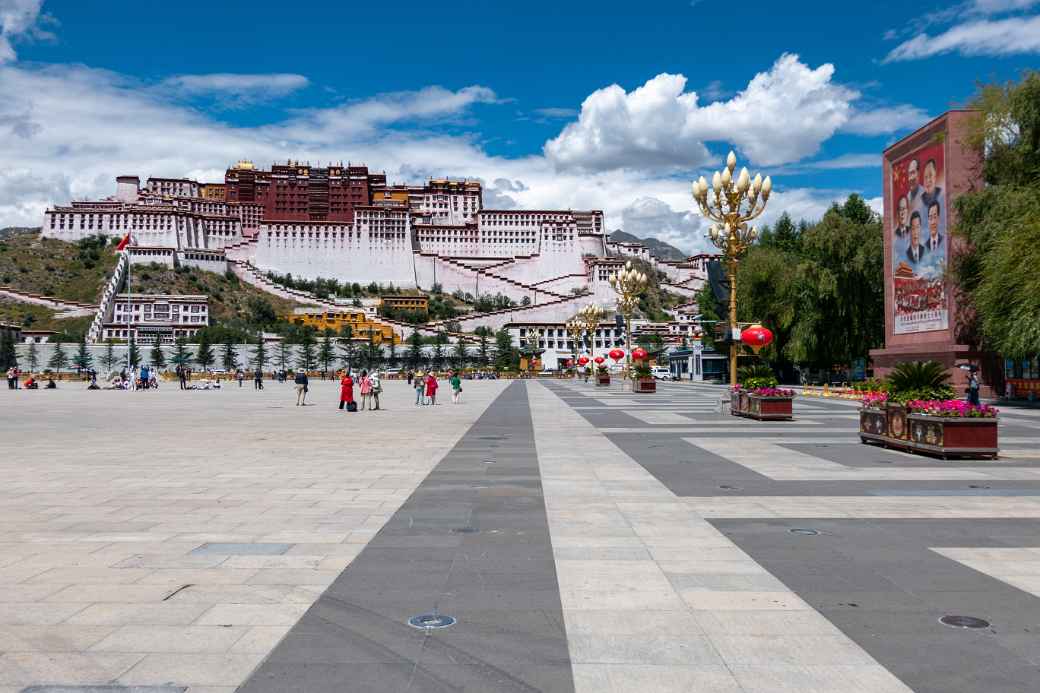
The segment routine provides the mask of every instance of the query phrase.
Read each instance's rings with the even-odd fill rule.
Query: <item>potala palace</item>
[[[583,305],[593,301],[612,311],[616,297],[607,280],[631,257],[649,262],[667,278],[662,288],[691,299],[703,283],[707,256],[696,256],[680,262],[656,261],[644,245],[610,242],[601,211],[483,209],[481,185],[478,181],[435,179],[420,185],[387,184],[386,176],[356,165],[319,167],[290,162],[263,171],[244,161],[228,168],[223,183],[204,183],[183,179],[149,178],[143,186],[137,176],[118,176],[113,198],[76,202],[46,210],[42,230],[44,236],[72,242],[94,235],[132,236],[126,262],[194,266],[218,272],[231,271],[243,279],[273,293],[285,293],[264,276],[268,272],[308,279],[333,278],[343,281],[428,289],[437,284],[446,292],[460,291],[474,295],[501,293],[524,305],[491,314],[462,316],[458,321],[466,331],[482,324],[496,328],[515,322],[561,323]],[[112,293],[118,290],[119,277],[113,277]]]

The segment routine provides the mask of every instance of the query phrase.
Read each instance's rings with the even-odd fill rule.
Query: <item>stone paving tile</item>
[[[25,398],[0,421],[0,435],[24,441],[17,454],[0,459],[0,650],[5,658],[60,653],[79,655],[86,671],[90,662],[141,663],[125,680],[144,684],[170,682],[233,689],[350,562],[506,384],[492,381],[471,388],[465,406],[419,409],[409,406],[411,391],[405,383],[388,382],[383,401],[389,411],[348,416],[335,408],[338,386],[318,381],[311,386],[316,407],[284,407],[295,394],[275,383],[261,393],[235,388],[209,393],[183,393],[168,387],[149,393],[91,393],[70,385],[43,398]],[[254,543],[278,540],[288,545],[283,555],[260,557],[195,551],[206,542]],[[124,434],[126,420],[150,431],[148,455],[130,447],[120,456],[109,443]],[[395,435],[419,421],[437,422],[420,437]],[[229,435],[243,416],[253,422],[249,430]],[[29,675],[42,670],[43,659],[30,661]],[[337,433],[299,437],[300,429]],[[108,682],[125,672],[105,670]],[[84,683],[72,673],[61,683]]]

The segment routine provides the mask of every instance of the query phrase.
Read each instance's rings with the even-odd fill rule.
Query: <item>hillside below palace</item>
[[[203,183],[186,179],[148,178],[143,187],[138,176],[119,176],[114,197],[53,207],[44,213],[43,236],[73,242],[95,235],[131,237],[130,262],[196,266],[215,271],[231,270],[257,285],[266,273],[423,289],[438,285],[445,291],[476,295],[500,293],[526,305],[560,304],[560,315],[572,309],[576,298],[612,306],[615,297],[607,282],[628,257],[645,260],[668,277],[663,288],[692,299],[704,281],[707,256],[698,256],[679,262],[655,260],[644,245],[609,241],[601,211],[484,209],[480,181],[433,179],[422,185],[387,184],[386,176],[359,165],[314,166],[290,162],[262,170],[243,160],[226,170],[223,183]]]

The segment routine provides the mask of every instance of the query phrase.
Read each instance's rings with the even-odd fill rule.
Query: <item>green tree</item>
[[[38,350],[35,342],[30,342],[27,351],[26,357],[29,367],[30,372],[36,372],[38,365]]]
[[[286,371],[288,364],[288,359],[289,345],[284,338],[278,344],[278,361],[280,371]]]
[[[392,333],[389,341],[387,362],[389,367],[396,367],[398,362],[396,338],[396,334]]]
[[[171,358],[171,363],[176,367],[186,368],[192,359],[188,352],[185,338],[181,337],[176,339],[174,348],[174,352]]]
[[[383,351],[381,345],[375,342],[374,335],[370,333],[366,351],[366,365],[370,370],[379,368],[383,359]]]
[[[354,362],[357,356],[356,347],[353,340],[354,335],[353,326],[346,324],[341,327],[340,334],[340,359],[345,368],[350,369],[357,365]]]
[[[454,354],[455,369],[462,369],[466,366],[468,358],[467,346],[466,341],[458,334]]]
[[[334,362],[335,356],[335,344],[333,341],[333,330],[326,328],[321,342],[319,347],[318,356],[318,362],[322,365],[323,378],[327,375],[330,363]]]
[[[139,348],[133,335],[130,336],[128,351],[128,359],[131,367],[138,367],[141,362],[141,356]]]
[[[434,341],[434,347],[432,357],[432,365],[434,369],[438,370],[443,367],[444,359],[444,346],[447,342],[447,335],[442,331],[438,331],[435,336]]]
[[[55,342],[54,349],[48,362],[48,367],[58,373],[59,373],[68,365],[69,361],[67,354],[65,353],[63,345],[61,341]]]
[[[4,330],[0,337],[0,370],[6,370],[13,367],[17,367],[18,363],[17,359],[17,355],[14,344],[14,337],[12,332]]]
[[[267,360],[266,346],[264,341],[263,334],[259,333],[257,337],[254,349],[251,356],[255,368],[263,371],[265,365]]]
[[[73,360],[74,365],[78,371],[85,371],[90,369],[93,364],[93,358],[86,344],[85,334],[80,340],[76,354]]]
[[[117,360],[114,353],[114,341],[110,338],[105,340],[105,350],[101,357],[101,363],[107,373],[111,372]]]
[[[225,370],[230,373],[238,369],[239,363],[235,345],[232,341],[229,340],[223,344],[222,355],[222,364]]]
[[[512,338],[508,331],[503,328],[498,331],[495,335],[496,346],[495,350],[496,354],[496,367],[500,370],[516,368],[518,361],[518,353],[513,345]]]
[[[166,368],[166,362],[165,355],[162,348],[161,339],[157,338],[150,352],[150,362],[152,367],[158,370]]]
[[[204,370],[209,370],[209,368],[214,362],[214,356],[212,346],[205,335],[202,335],[198,343],[194,359]]]
[[[422,359],[422,338],[417,329],[412,332],[409,338],[409,350],[407,356],[407,361],[411,370],[417,370]]]
[[[316,358],[315,352],[316,342],[313,329],[308,329],[303,331],[298,345],[297,366],[302,369],[308,371],[314,369]]]
[[[961,292],[962,323],[958,325],[958,341],[998,352],[1011,359],[1028,358],[1040,352],[1040,277],[1035,270],[1040,264],[1040,71],[1027,71],[1019,83],[984,85],[971,105],[976,111],[967,143],[986,153],[982,169],[984,184],[956,199],[957,223],[954,233],[967,241],[965,250],[954,256],[950,266]]]
[[[490,345],[489,340],[491,333],[490,328],[484,327],[478,327],[475,332],[479,336],[478,357],[478,362],[481,367],[487,367],[490,363]]]

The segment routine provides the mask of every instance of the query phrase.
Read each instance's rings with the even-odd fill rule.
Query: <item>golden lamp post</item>
[[[575,319],[581,323],[585,332],[589,343],[588,346],[591,358],[594,346],[594,337],[595,331],[604,315],[603,311],[595,304],[590,303],[580,309]]]
[[[572,343],[572,367],[577,375],[577,363],[579,347],[579,340],[584,329],[584,321],[578,316],[574,316],[565,323],[565,329]]]
[[[738,343],[735,337],[737,329],[736,294],[736,272],[739,259],[758,236],[758,230],[746,223],[763,214],[772,188],[771,178],[767,176],[764,180],[757,172],[752,180],[745,167],[734,179],[734,172],[737,162],[735,154],[731,151],[728,155],[725,169],[713,174],[710,186],[703,175],[693,183],[692,192],[704,216],[714,222],[708,231],[708,238],[724,253],[729,278],[730,290],[729,310],[730,362],[730,385],[736,385]]]
[[[624,378],[630,378],[631,356],[631,319],[638,305],[639,295],[645,290],[648,280],[646,275],[633,267],[630,260],[621,271],[610,277],[609,283],[618,295],[617,304],[618,311],[625,319],[626,342]]]

